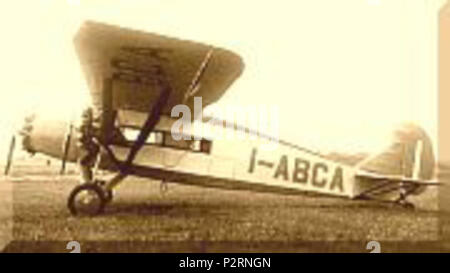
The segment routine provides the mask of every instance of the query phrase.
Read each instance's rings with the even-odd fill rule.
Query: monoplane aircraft
[[[113,198],[113,189],[128,176],[137,176],[157,180],[209,187],[295,194],[309,193],[355,199],[376,199],[397,203],[407,207],[414,206],[406,200],[409,195],[422,193],[425,187],[439,184],[433,180],[435,161],[431,140],[420,127],[410,124],[399,127],[395,132],[392,141],[385,149],[355,165],[346,165],[298,145],[282,141],[237,125],[227,126],[224,120],[209,118],[194,121],[205,125],[201,132],[188,127],[182,130],[183,139],[179,140],[171,129],[177,120],[170,116],[171,110],[176,105],[184,104],[194,112],[194,97],[201,97],[204,107],[219,100],[228,88],[243,73],[244,63],[240,56],[230,51],[212,46],[119,27],[95,22],[85,22],[75,37],[75,46],[90,92],[94,107],[102,113],[101,133],[97,140],[101,147],[97,167],[116,173],[111,179],[103,180],[97,176],[92,183],[81,184],[75,187],[68,198],[68,207],[72,214],[99,214]],[[21,133],[25,150],[34,153],[42,153],[62,160],[62,167],[68,162],[76,162],[79,153],[73,124],[56,116],[49,118],[36,115],[26,119],[26,125]],[[215,133],[221,130],[236,130],[248,137],[233,140],[216,138]],[[15,138],[8,156],[6,172],[10,169]],[[276,149],[269,150],[264,148],[268,143],[276,144]]]

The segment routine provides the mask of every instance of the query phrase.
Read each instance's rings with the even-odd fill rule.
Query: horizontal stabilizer
[[[392,175],[380,175],[372,173],[359,171],[356,175],[356,178],[372,181],[380,181],[401,182],[427,186],[440,185],[440,182],[431,180],[417,180],[413,178],[410,178]]]

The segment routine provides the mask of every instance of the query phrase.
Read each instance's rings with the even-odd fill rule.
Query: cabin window
[[[146,143],[153,144],[162,144],[163,142],[163,133],[161,132],[151,132],[148,138],[147,139]]]
[[[191,141],[190,148],[191,150],[199,152],[197,151],[201,151],[201,146],[200,141],[196,140],[192,140],[194,141]]]
[[[166,132],[165,136],[164,137],[164,146],[193,151],[195,152],[210,153],[211,147],[211,141],[203,139],[199,140],[194,139],[193,135],[192,137],[191,135],[191,140],[184,140],[182,136],[180,140],[175,140],[170,132]]]
[[[158,145],[177,149],[188,150],[209,154],[211,151],[212,141],[204,139],[198,140],[194,139],[194,136],[191,136],[191,140],[187,139],[188,140],[182,139],[184,138],[182,135],[180,140],[174,139],[171,133],[172,132],[154,131],[149,134],[149,135],[145,143],[151,145]],[[127,142],[132,143],[136,141],[139,135],[140,130],[135,128],[123,127],[122,130],[124,136]]]
[[[124,136],[128,142],[135,142],[140,134],[140,130],[131,128],[124,128],[123,133]],[[151,132],[147,139],[145,143],[148,144],[157,144],[161,145],[163,142],[163,134],[162,132],[154,131],[155,132]]]
[[[164,146],[172,147],[176,148],[185,149],[192,149],[191,146],[193,141],[191,140],[184,140],[182,135],[180,140],[175,140],[170,132],[168,132],[165,134],[164,141]]]
[[[127,141],[132,141],[134,142],[137,138],[139,134],[139,130],[132,129],[128,128],[124,128],[123,131],[122,130],[124,136]]]

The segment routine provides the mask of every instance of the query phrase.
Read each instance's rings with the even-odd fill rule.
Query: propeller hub
[[[33,147],[31,143],[31,134],[33,130],[33,121],[35,120],[36,116],[35,114],[32,114],[24,118],[24,124],[19,133],[22,139],[22,146],[24,150],[28,152],[33,154],[37,152],[36,151]]]

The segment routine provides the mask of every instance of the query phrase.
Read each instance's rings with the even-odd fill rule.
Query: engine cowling
[[[67,152],[66,159],[68,161],[76,161],[77,157],[77,149],[74,137],[67,138],[68,136],[73,135],[73,130],[71,124],[71,122],[54,116],[40,114],[40,115],[33,114],[25,118],[25,123],[20,133],[22,137],[22,145],[25,150],[31,153],[41,153],[55,158],[62,159],[64,155],[65,148],[68,140],[70,141]]]

